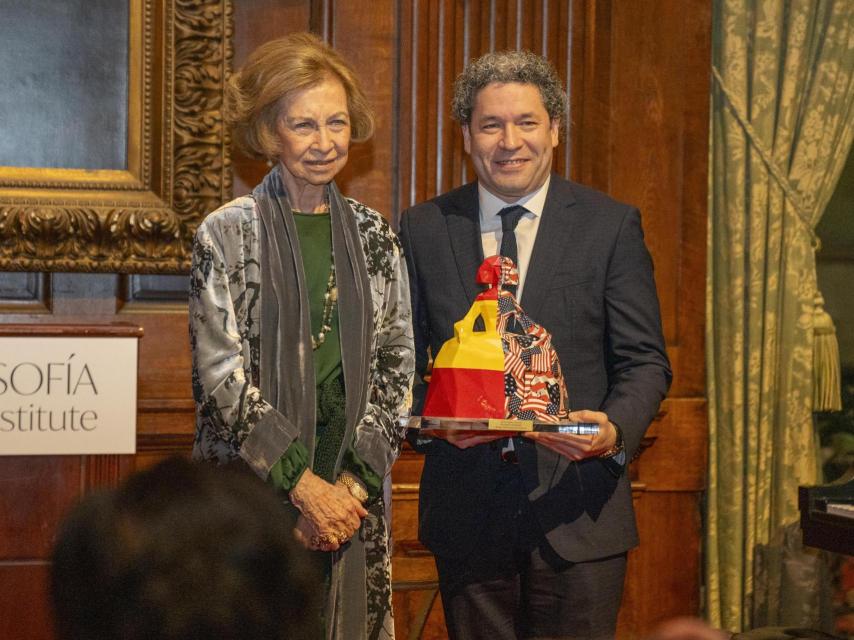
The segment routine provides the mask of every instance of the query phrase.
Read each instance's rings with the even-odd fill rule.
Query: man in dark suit
[[[456,80],[453,110],[479,180],[405,211],[400,227],[410,275],[419,374],[424,374],[429,360],[453,334],[453,323],[464,316],[479,290],[474,275],[484,256],[500,253],[516,260],[521,275],[517,295],[526,313],[552,333],[567,385],[573,420],[599,423],[598,436],[539,433],[508,439],[498,435],[417,439],[413,444],[426,454],[420,494],[420,539],[435,555],[450,638],[608,638],[614,635],[623,586],[627,550],[638,543],[629,481],[624,471],[669,387],[671,372],[665,351],[651,260],[645,245],[638,210],[551,173],[552,154],[559,141],[567,101],[556,72],[546,60],[528,52],[490,53],[471,63]]]

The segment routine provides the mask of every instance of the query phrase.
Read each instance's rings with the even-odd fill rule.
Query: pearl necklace
[[[326,337],[332,329],[332,317],[337,301],[337,291],[335,273],[334,258],[330,270],[326,291],[324,295],[324,303],[321,321],[321,326],[317,336],[311,335],[312,350],[317,350],[325,341]]]

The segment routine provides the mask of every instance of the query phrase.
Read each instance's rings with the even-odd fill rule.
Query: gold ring
[[[337,544],[337,539],[331,535],[327,534],[319,535],[312,536],[311,541],[313,546],[319,547],[323,545],[328,545]]]

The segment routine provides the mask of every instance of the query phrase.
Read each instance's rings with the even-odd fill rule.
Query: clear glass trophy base
[[[424,435],[430,435],[437,432],[472,433],[489,433],[504,432],[510,435],[534,431],[564,433],[578,435],[597,435],[600,426],[595,423],[564,421],[553,422],[534,420],[503,419],[489,418],[473,418],[418,416],[412,416],[404,420],[407,428],[417,430]]]

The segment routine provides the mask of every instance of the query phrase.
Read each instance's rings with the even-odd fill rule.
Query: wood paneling
[[[620,637],[640,637],[671,616],[698,614],[700,586],[700,501],[705,485],[707,439],[704,364],[704,325],[708,90],[711,28],[710,3],[704,1],[658,0],[646,3],[575,0],[573,10],[571,166],[573,177],[640,208],[647,242],[653,257],[666,343],[674,371],[674,382],[660,415],[647,432],[650,445],[631,469],[641,545],[630,553],[625,596],[620,619]]]
[[[326,12],[331,16],[331,25],[327,26],[329,40],[355,68],[372,103],[376,116],[375,134],[369,142],[351,145],[349,162],[337,180],[342,192],[376,209],[388,218],[392,216],[394,187],[398,179],[397,165],[394,156],[394,142],[396,131],[395,115],[396,79],[396,52],[392,44],[395,40],[397,24],[395,0],[372,0],[370,10],[360,3],[342,1],[329,3],[332,9]]]
[[[572,142],[573,177],[640,208],[648,246],[654,259],[665,336],[676,374],[670,397],[705,395],[703,347],[708,129],[708,94],[711,24],[710,3],[703,1],[658,0],[654,3],[577,1],[575,24],[586,24],[583,32],[578,34],[573,51],[573,70],[578,70],[571,85],[573,113]]]
[[[100,456],[0,457],[0,638],[46,640],[53,637],[46,594],[49,555],[58,525],[69,509],[83,493],[99,487],[115,486],[128,474],[175,453],[188,455],[193,441],[193,407],[191,397],[186,302],[182,312],[174,312],[174,301],[152,299],[140,305],[149,308],[149,313],[116,313],[124,303],[118,275],[51,274],[43,276],[57,297],[60,314],[29,313],[18,307],[0,317],[5,328],[18,322],[43,332],[43,323],[79,325],[84,324],[105,325],[128,322],[144,327],[145,333],[139,344],[138,452],[136,456]],[[0,280],[5,280],[7,274],[0,274]]]
[[[421,462],[417,454],[407,449],[395,467],[393,474],[394,483],[392,511],[393,515],[392,532],[394,547],[392,573],[393,577],[395,628],[398,637],[428,639],[445,637],[444,619],[433,557],[417,540],[418,486]]]
[[[697,533],[701,527],[699,492],[669,492],[637,489],[633,493],[641,544],[628,555],[628,573],[618,625],[618,638],[641,638],[649,634],[662,621],[685,615],[697,615],[699,608],[699,581],[700,539]]]
[[[453,92],[453,82],[467,61],[493,50],[513,49],[520,45],[548,56],[565,82],[569,79],[568,54],[572,31],[570,3],[546,0],[527,2],[505,1],[402,0],[399,4],[399,103],[398,120],[399,134],[398,155],[401,168],[397,203],[400,210],[472,180],[474,175],[465,156],[458,124],[451,117],[450,105]],[[567,176],[568,153],[558,153],[555,170]]]
[[[49,567],[45,561],[25,565],[0,563],[0,602],[2,606],[0,618],[0,638],[11,640],[48,640],[54,638],[52,616],[47,607],[48,597]]]
[[[643,3],[591,0],[377,0],[368,11],[363,4],[338,0],[256,0],[234,3],[234,68],[260,43],[293,31],[312,30],[333,43],[355,66],[377,111],[377,133],[370,143],[352,146],[350,161],[339,181],[344,191],[393,219],[403,208],[473,179],[457,124],[449,117],[453,79],[468,60],[490,50],[525,47],[548,56],[570,88],[569,138],[557,149],[555,171],[639,206],[655,264],[668,349],[674,365],[674,386],[648,436],[649,447],[630,468],[642,545],[630,553],[624,605],[620,616],[620,638],[639,637],[668,616],[698,613],[699,599],[700,500],[705,481],[706,429],[703,338],[705,273],[706,178],[710,0],[649,0]],[[181,278],[56,273],[52,274],[0,274],[0,323],[135,323],[145,328],[139,355],[138,451],[137,455],[0,459],[0,638],[50,638],[45,590],[47,556],[59,519],[84,490],[118,483],[125,475],[174,453],[190,455],[194,428],[185,291]],[[417,492],[422,459],[407,449],[393,469],[395,624],[399,638],[446,638],[433,560],[417,540]],[[234,194],[247,193],[268,170],[265,164],[234,154]],[[22,608],[28,611],[26,624],[20,621]]]
[[[188,314],[185,302],[180,311],[169,313],[143,313],[139,312],[127,317],[145,328],[146,333],[140,343],[139,362],[139,402],[144,410],[156,412],[172,409],[188,409],[192,412],[192,389],[189,374],[191,366],[188,326]]]
[[[706,404],[703,398],[671,398],[664,400],[660,417],[654,421],[647,432],[647,438],[654,440],[634,464],[636,471],[635,479],[646,487],[647,491],[658,491],[669,492],[680,491],[697,493],[703,491],[705,485],[706,455],[707,440],[706,435]]]
[[[83,488],[83,465],[80,457],[72,456],[33,457],[29,456],[3,457],[0,466],[0,551],[0,563],[44,560],[48,558],[53,541],[56,523],[79,497]]]
[[[253,0],[249,2],[236,2],[234,8],[234,53],[233,68],[238,69],[257,46],[267,41],[294,32],[310,30],[310,22],[313,2],[306,0]],[[245,195],[260,181],[269,169],[264,162],[248,158],[235,147],[232,158],[234,174],[233,192],[235,196]]]

